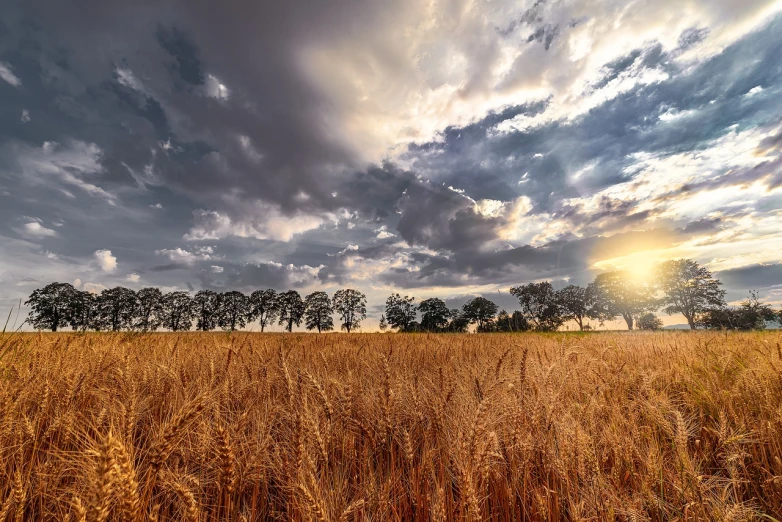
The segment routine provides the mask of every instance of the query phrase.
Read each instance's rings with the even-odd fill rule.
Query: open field
[[[648,333],[445,335],[362,334],[15,334],[0,341],[5,352],[0,380],[0,520],[317,520],[321,521],[398,520],[782,520],[782,334],[775,332],[741,334],[664,332]]]

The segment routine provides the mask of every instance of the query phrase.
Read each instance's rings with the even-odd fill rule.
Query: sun
[[[594,267],[600,270],[610,271],[617,270],[622,270],[628,273],[634,282],[639,283],[651,283],[654,277],[655,268],[658,264],[666,259],[657,252],[648,250],[646,251],[641,251],[615,258],[598,261],[594,263]]]

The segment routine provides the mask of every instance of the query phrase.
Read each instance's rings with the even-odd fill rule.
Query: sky
[[[625,269],[642,279],[657,261],[687,257],[705,265],[724,283],[729,302],[740,302],[752,288],[770,303],[782,304],[782,2],[765,0],[503,1],[358,0],[262,2],[229,1],[115,2],[84,0],[54,2],[6,1],[0,8],[0,307],[3,314],[50,281],[68,282],[90,292],[121,285],[136,289],[154,285],[164,290],[295,289],[301,293],[355,287],[368,295],[371,330],[389,293],[442,298],[452,307],[481,294],[512,311],[511,286],[547,279],[555,285],[586,284],[604,270]],[[664,318],[667,324],[684,322],[677,316]]]

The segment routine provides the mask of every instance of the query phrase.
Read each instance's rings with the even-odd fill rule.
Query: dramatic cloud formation
[[[454,303],[480,293],[511,306],[496,293],[528,280],[588,283],[599,271],[620,268],[645,271],[657,260],[690,256],[720,274],[734,302],[753,288],[775,303],[781,301],[782,195],[782,3],[772,0],[725,0],[600,2],[589,0],[462,1],[312,2],[301,0],[215,5],[201,0],[160,4],[110,4],[89,0],[53,5],[32,1],[0,7],[0,242],[1,306],[10,306],[45,281],[78,281],[81,288],[154,285],[169,289],[232,288],[250,291],[261,287],[334,290],[346,284],[363,289],[375,307],[393,290],[425,297],[439,295]]]

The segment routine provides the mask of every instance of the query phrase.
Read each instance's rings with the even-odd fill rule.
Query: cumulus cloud
[[[183,239],[191,241],[202,240],[213,240],[231,237],[266,239],[271,239],[281,241],[290,241],[293,236],[319,227],[325,220],[320,217],[299,213],[288,215],[283,214],[278,208],[271,206],[258,204],[242,218],[235,220],[228,215],[217,211],[200,209],[193,212],[193,226]]]
[[[31,119],[29,112],[27,109],[23,109],[21,115],[20,122],[23,124],[27,123],[32,120]]]
[[[156,254],[167,257],[172,263],[182,263],[188,265],[192,265],[199,261],[208,261],[216,258],[213,247],[209,246],[200,246],[202,247],[197,247],[192,250],[186,250],[181,248],[171,249],[160,249],[155,251]]]
[[[32,221],[24,224],[21,228],[20,232],[24,235],[37,238],[52,237],[57,235],[56,231],[48,228],[44,226],[38,221]]]
[[[117,259],[110,250],[98,250],[93,253],[95,259],[97,262],[100,269],[105,272],[112,272],[116,269],[117,265]]]

